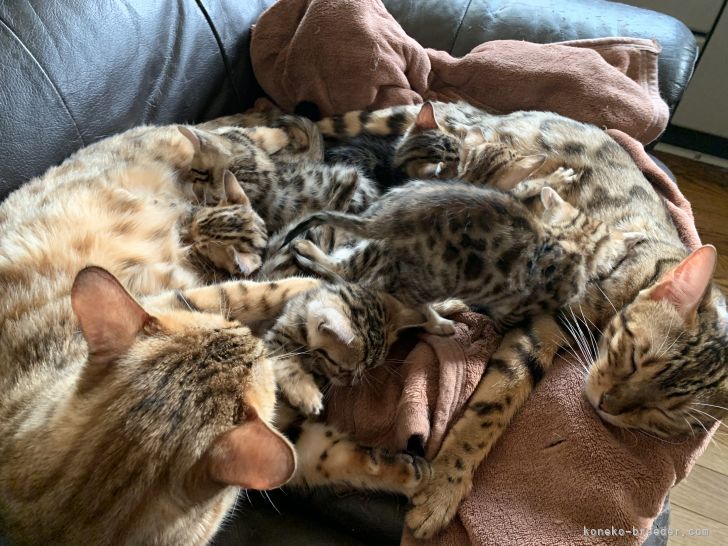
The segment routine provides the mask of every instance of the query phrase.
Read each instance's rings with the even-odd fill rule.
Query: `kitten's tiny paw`
[[[304,239],[297,239],[291,243],[294,252],[302,256],[310,259],[315,261],[317,248],[314,243],[308,240]]]
[[[456,332],[455,323],[451,320],[440,317],[437,321],[430,321],[422,326],[426,332],[436,335],[445,336],[453,335]]]
[[[432,304],[432,308],[442,317],[454,316],[455,314],[467,312],[470,310],[469,306],[462,300],[455,298]]]
[[[434,477],[412,498],[412,507],[406,515],[406,523],[416,538],[423,539],[431,537],[446,527],[454,517],[461,502],[471,490],[472,482],[469,473],[458,472],[457,475],[450,475],[451,469],[444,468],[440,465],[436,465],[433,469],[435,473]]]
[[[403,452],[393,453],[381,448],[370,448],[366,451],[368,458],[366,465],[366,472],[371,476],[376,476],[375,487],[380,487],[386,490],[398,491],[410,497],[428,483],[432,475],[430,463],[424,458]]]
[[[283,389],[285,396],[289,403],[300,411],[305,415],[319,415],[323,410],[323,395],[312,379],[311,381],[302,381],[293,385],[289,385]]]
[[[579,179],[579,175],[571,168],[560,167],[557,169],[547,177],[547,183],[556,185],[561,184],[569,184],[574,182]]]

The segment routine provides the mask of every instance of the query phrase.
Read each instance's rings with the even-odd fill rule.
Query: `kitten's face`
[[[306,293],[290,302],[276,324],[276,329],[282,332],[295,345],[306,350],[300,357],[304,369],[324,377],[336,385],[353,385],[359,383],[368,371],[382,364],[399,331],[423,324],[426,319],[421,313],[406,308],[396,299],[386,294],[348,283],[325,286],[317,290]]]
[[[403,173],[406,179],[450,179],[456,177],[460,160],[462,142],[460,137],[447,131],[437,122],[432,105],[426,102],[422,107],[414,123],[404,133],[395,150],[393,164],[394,168]]]
[[[609,323],[599,344],[599,356],[589,370],[584,394],[603,420],[617,426],[640,429],[664,437],[689,433],[694,434],[704,432],[725,415],[728,404],[728,323],[725,312],[725,302],[717,290],[703,297],[712,266],[700,271],[694,269],[683,276],[683,280],[691,285],[680,285],[680,276],[664,279],[642,293]]]

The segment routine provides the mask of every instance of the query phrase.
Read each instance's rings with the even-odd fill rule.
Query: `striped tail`
[[[359,136],[364,134],[377,136],[402,135],[414,122],[420,107],[416,105],[406,105],[371,111],[358,110],[325,118],[316,123],[323,137],[337,139]]]

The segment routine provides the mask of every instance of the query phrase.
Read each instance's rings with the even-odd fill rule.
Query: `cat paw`
[[[323,395],[322,393],[312,378],[302,379],[299,382],[280,385],[285,397],[291,405],[302,413],[307,416],[312,416],[319,415],[323,410]]]
[[[427,460],[421,457],[402,452],[392,453],[386,450],[377,448],[371,448],[367,450],[368,460],[366,464],[366,469],[368,474],[377,478],[374,486],[387,490],[397,491],[409,497],[428,483],[432,475],[431,465]]]
[[[579,176],[573,169],[564,167],[560,167],[549,175],[546,180],[547,185],[570,184],[578,180]]]
[[[412,507],[408,512],[405,519],[406,523],[416,538],[421,539],[430,538],[445,528],[453,519],[460,504],[470,491],[472,487],[472,482],[469,474],[450,475],[453,469],[442,468],[437,464],[433,469],[434,477],[412,497]]]
[[[447,317],[470,311],[469,307],[463,300],[453,298],[433,304],[432,307],[436,313],[442,317]]]
[[[440,317],[435,320],[428,320],[428,322],[423,325],[425,331],[431,334],[442,336],[449,336],[454,334],[456,330],[454,321]]]

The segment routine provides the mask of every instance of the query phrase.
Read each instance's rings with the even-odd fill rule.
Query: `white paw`
[[[440,317],[436,320],[431,320],[422,326],[426,332],[436,335],[445,336],[453,335],[455,332],[455,325],[454,321]]]
[[[455,472],[450,468],[435,464],[433,468],[435,475],[412,499],[413,506],[406,515],[406,523],[416,538],[423,539],[431,537],[446,527],[454,517],[460,504],[470,491],[472,486],[471,478],[469,473]]]
[[[323,410],[323,395],[313,380],[309,377],[307,381],[302,379],[298,382],[280,386],[289,403],[305,415],[319,415]]]
[[[569,184],[575,182],[580,176],[571,168],[560,167],[557,169],[547,177],[547,182],[554,185],[563,184]]]

